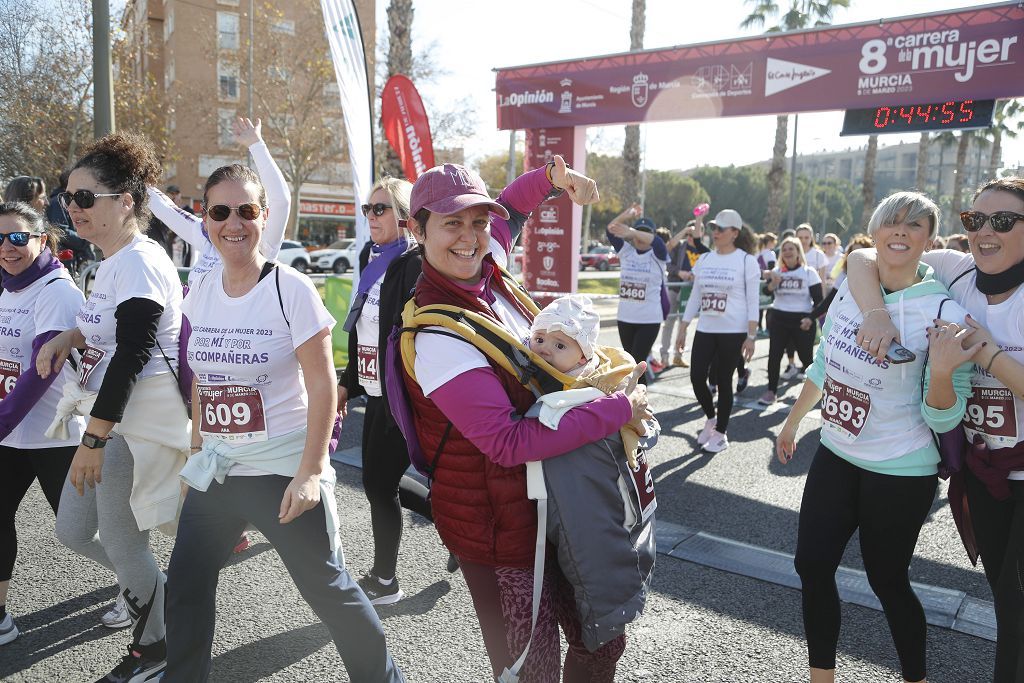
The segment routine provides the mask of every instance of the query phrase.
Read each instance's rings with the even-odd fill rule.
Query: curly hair
[[[161,177],[161,166],[155,150],[149,140],[140,134],[128,132],[115,132],[92,143],[74,166],[72,170],[85,169],[90,171],[98,183],[108,188],[113,192],[131,194],[134,200],[134,216],[141,223],[148,218],[147,186],[157,184]]]

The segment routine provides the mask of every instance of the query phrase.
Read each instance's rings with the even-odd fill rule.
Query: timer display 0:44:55
[[[941,104],[890,106],[881,106],[876,109],[874,124],[875,128],[883,129],[891,125],[901,126],[919,123],[937,123],[941,125],[960,125],[969,123],[974,117],[974,100],[964,100],[959,102],[949,101]]]

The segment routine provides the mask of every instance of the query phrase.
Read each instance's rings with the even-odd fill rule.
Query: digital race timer
[[[873,108],[846,110],[841,135],[864,135],[983,128],[991,126],[995,100],[974,100],[968,99],[916,105],[885,105]]]

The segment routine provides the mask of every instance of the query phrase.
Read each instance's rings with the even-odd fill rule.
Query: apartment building
[[[206,177],[220,165],[246,161],[246,153],[235,144],[229,127],[236,116],[248,114],[250,98],[249,83],[253,83],[253,115],[264,119],[264,135],[279,166],[285,170],[288,158],[281,140],[276,139],[267,122],[278,112],[265,111],[260,104],[260,84],[272,82],[267,70],[274,69],[279,80],[291,78],[286,64],[268,65],[260,46],[285,45],[316,51],[330,59],[318,3],[253,0],[128,0],[122,28],[145,46],[131,65],[117,65],[118,69],[144,70],[155,78],[165,96],[170,144],[169,159],[164,163],[165,183],[180,186],[183,198],[198,206]],[[351,173],[345,141],[337,86],[332,77],[322,85],[323,123],[337,132],[331,154],[302,185],[298,205],[291,208],[298,214],[298,238],[323,245],[338,236],[353,235],[355,211],[361,201],[352,196]],[[371,0],[355,0],[367,53],[369,78],[373,78],[376,35],[375,3]],[[255,67],[249,72],[249,12],[253,12]]]

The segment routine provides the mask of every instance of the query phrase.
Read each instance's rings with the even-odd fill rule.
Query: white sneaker
[[[713,432],[715,432],[716,418],[708,418],[702,430],[697,437],[697,443],[702,446],[707,443]]]
[[[120,629],[128,627],[132,625],[132,620],[128,612],[126,604],[122,593],[119,593],[113,606],[101,618],[102,625],[108,628],[115,629]]]
[[[770,406],[776,402],[777,398],[776,393],[769,390],[764,393],[758,400],[758,404],[765,406]]]
[[[781,378],[787,381],[793,380],[799,374],[799,370],[796,366],[792,364],[788,364],[786,370],[781,374]]]
[[[799,372],[798,372],[795,378],[796,380],[801,382],[805,380],[806,380],[806,376],[805,372],[801,371]]]
[[[19,632],[9,612],[0,623],[0,646],[14,641],[19,636]]]
[[[719,432],[715,429],[712,429],[711,435],[707,442],[704,445],[704,450],[713,453],[717,453],[723,451],[729,447],[729,443],[726,435]]]

